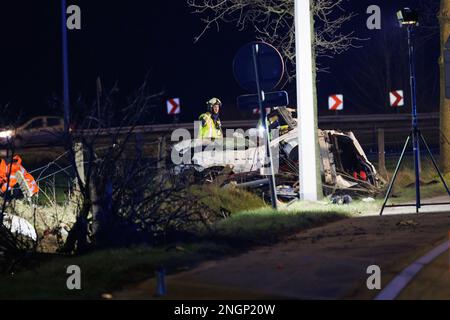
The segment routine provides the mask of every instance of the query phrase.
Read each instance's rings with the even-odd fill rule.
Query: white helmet
[[[217,104],[218,104],[221,108],[222,104],[220,100],[220,99],[214,97],[212,98],[208,101],[207,100],[207,105],[208,111],[211,111],[212,107],[213,106]]]

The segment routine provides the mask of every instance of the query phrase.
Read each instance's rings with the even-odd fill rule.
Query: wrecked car
[[[263,188],[268,185],[267,172],[262,172],[266,166],[266,151],[264,143],[260,143],[251,136],[259,132],[255,128],[253,132],[248,132],[248,136],[236,133],[231,137],[213,140],[194,139],[181,141],[173,146],[172,155],[177,155],[181,160],[174,164],[178,174],[185,171],[194,169],[205,182],[211,182],[220,176],[223,186],[231,184],[248,188]],[[320,152],[320,166],[324,192],[327,195],[343,191],[367,195],[375,195],[380,191],[383,181],[370,161],[352,131],[324,130],[318,129],[318,141]],[[268,114],[268,123],[272,133],[277,128],[277,134],[272,136],[270,144],[273,156],[276,169],[277,194],[282,197],[291,198],[297,197],[299,188],[298,183],[298,139],[297,122],[293,115],[294,110],[283,107],[278,107]]]

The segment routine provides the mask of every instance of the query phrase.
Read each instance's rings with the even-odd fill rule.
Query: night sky
[[[120,97],[124,99],[132,94],[148,75],[153,92],[164,91],[164,98],[180,97],[182,104],[182,113],[180,121],[193,121],[204,109],[206,100],[214,96],[221,98],[224,103],[222,119],[245,119],[251,117],[248,113],[240,111],[235,107],[235,100],[238,95],[246,93],[236,83],[232,74],[232,60],[238,49],[247,42],[255,39],[254,30],[238,31],[233,24],[222,24],[219,33],[212,29],[195,45],[193,38],[201,32],[203,25],[198,15],[193,15],[184,0],[146,1],[68,0],[68,4],[78,4],[82,11],[82,30],[69,31],[70,83],[72,105],[78,99],[90,103],[95,99],[95,79],[100,76],[105,90],[118,83]],[[349,0],[344,9],[359,14],[343,31],[355,30],[355,35],[365,40],[357,43],[361,48],[353,49],[333,58],[319,58],[320,65],[328,68],[328,72],[318,74],[318,101],[320,114],[335,114],[327,111],[327,98],[329,94],[342,93],[345,97],[345,114],[361,114],[399,112],[388,107],[388,95],[383,93],[387,82],[395,89],[408,90],[408,71],[405,33],[397,25],[395,17],[396,10],[407,5],[422,8],[424,1],[385,1]],[[0,35],[2,46],[0,64],[0,105],[9,104],[11,110],[22,113],[24,120],[35,115],[52,114],[61,115],[61,110],[53,103],[62,96],[60,16],[60,2],[55,0],[23,0],[19,2],[8,1],[2,4],[0,15]],[[439,32],[436,19],[430,19],[417,35],[420,44],[417,54],[419,101],[419,112],[437,111],[439,100],[439,72],[437,63],[439,54]],[[369,31],[366,27],[366,8],[372,4],[378,4],[382,9],[382,31]],[[164,115],[166,106],[161,103],[161,109],[153,115],[157,122],[170,122],[171,118]],[[295,85],[291,84],[282,89],[289,91],[291,100],[295,102]],[[388,64],[390,72],[389,80],[379,71]],[[386,56],[390,57],[391,64],[386,62]],[[405,106],[400,112],[409,112]],[[155,121],[149,116],[148,123]]]

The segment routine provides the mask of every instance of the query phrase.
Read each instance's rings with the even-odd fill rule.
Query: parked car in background
[[[33,118],[16,128],[5,128],[0,131],[0,144],[4,146],[12,142],[16,147],[22,147],[28,145],[35,145],[59,142],[64,129],[64,122],[62,118],[53,116],[39,116]]]

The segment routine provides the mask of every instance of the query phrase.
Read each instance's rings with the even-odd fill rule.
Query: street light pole
[[[317,178],[316,146],[317,144],[317,132],[315,126],[314,90],[313,71],[313,61],[312,40],[310,0],[295,0],[295,31],[296,53],[296,69],[298,124],[299,144],[299,170],[300,200],[318,201]]]
[[[407,28],[408,46],[408,50],[410,73],[411,102],[412,106],[412,129],[413,131],[412,140],[414,156],[414,164],[416,180],[415,179],[416,201],[416,212],[418,213],[421,206],[420,187],[420,167],[419,163],[420,159],[419,144],[419,131],[418,127],[417,106],[416,81],[416,75],[414,59],[415,51],[414,44],[412,43],[412,39],[413,25],[408,25]]]
[[[66,135],[69,133],[70,115],[70,106],[69,83],[69,77],[68,54],[68,42],[66,20],[67,22],[67,14],[66,12],[67,8],[66,4],[66,0],[61,0],[61,20],[62,42],[62,54],[63,76],[63,97],[64,119],[64,132]]]

